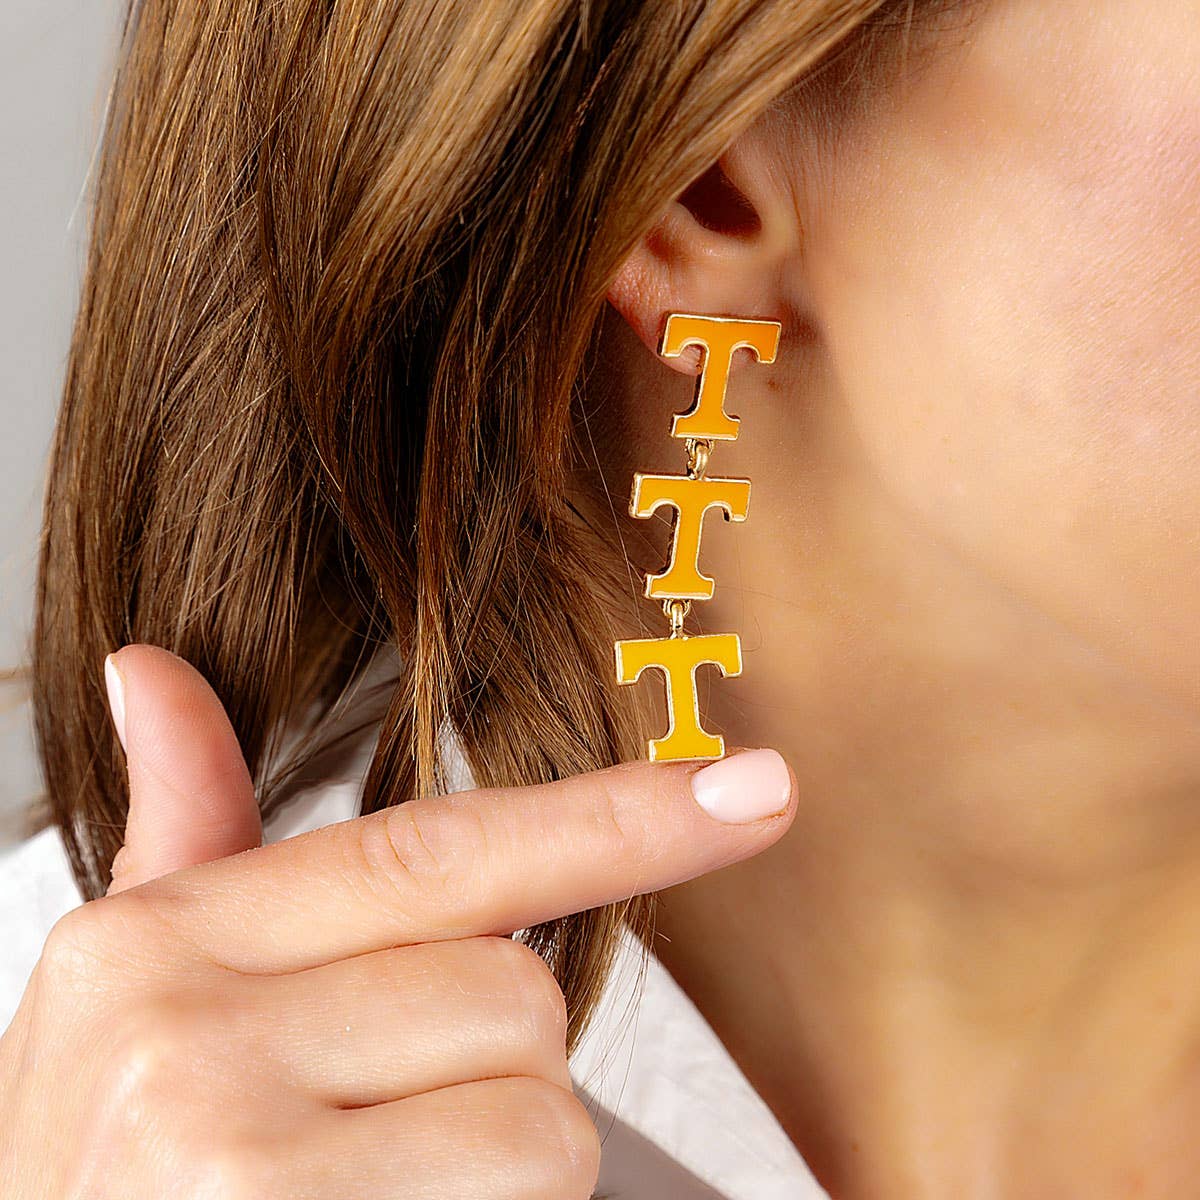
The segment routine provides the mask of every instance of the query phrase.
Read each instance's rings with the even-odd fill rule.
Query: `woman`
[[[132,16],[110,113],[88,265],[49,488],[36,649],[38,721],[55,827],[16,852],[8,871],[53,891],[59,836],[85,902],[56,923],[3,1041],[1,1166],[12,1196],[485,1196],[1182,1197],[1196,1194],[1200,937],[1200,539],[1200,204],[1200,15],[1193,0],[779,0],[622,4],[513,0],[182,5],[145,0]],[[705,724],[742,751],[708,764],[638,761],[663,722],[661,693],[613,679],[613,640],[662,631],[633,574],[661,566],[669,523],[621,517],[632,471],[679,469],[666,422],[689,405],[698,358],[657,355],[665,316],[676,311],[781,322],[775,362],[735,358],[728,393],[743,432],[719,450],[722,472],[754,481],[746,525],[706,529],[702,562],[719,586],[686,627],[742,632],[744,672],[700,690]],[[653,950],[626,1098],[605,1051],[634,1025],[612,984],[643,942]],[[276,835],[304,791],[310,833],[260,847],[262,814]],[[25,886],[6,901],[21,929],[37,928]]]

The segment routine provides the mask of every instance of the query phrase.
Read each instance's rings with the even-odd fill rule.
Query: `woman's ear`
[[[669,205],[652,228],[639,239],[622,264],[608,291],[608,300],[652,353],[657,354],[667,314],[682,312],[780,320],[785,304],[791,306],[799,269],[800,235],[800,222],[793,194],[781,165],[787,157],[774,151],[762,124],[747,130]],[[695,375],[700,363],[700,348],[691,345],[679,356],[661,360],[683,374]]]

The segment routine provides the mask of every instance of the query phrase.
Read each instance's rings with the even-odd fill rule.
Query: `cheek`
[[[1200,614],[1200,107],[1195,65],[1200,59],[1200,13],[1192,2],[1156,8],[1150,23],[1131,0],[1082,5],[998,4],[962,56],[928,72],[883,117],[875,115],[847,141],[811,235],[811,287],[830,359],[872,469],[899,504],[962,555],[1087,638],[1195,699],[1200,647],[1188,654]],[[1101,15],[1089,25],[1082,8]]]

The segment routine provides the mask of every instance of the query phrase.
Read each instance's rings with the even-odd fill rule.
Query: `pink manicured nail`
[[[725,823],[748,823],[785,810],[791,794],[791,778],[786,762],[777,751],[763,748],[739,751],[701,769],[690,777],[694,796],[699,805],[714,818]]]
[[[105,658],[104,672],[110,710],[114,727],[123,749],[125,749],[125,711],[124,682],[115,664],[114,658],[111,654]]]

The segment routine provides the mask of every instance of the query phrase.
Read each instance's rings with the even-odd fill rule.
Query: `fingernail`
[[[701,769],[691,776],[692,792],[698,804],[716,820],[727,823],[748,823],[785,810],[791,796],[791,777],[786,762],[780,754],[771,748],[741,750]]]
[[[124,682],[114,661],[114,656],[111,654],[105,658],[104,672],[110,710],[114,727],[123,750],[125,749],[125,709]]]

